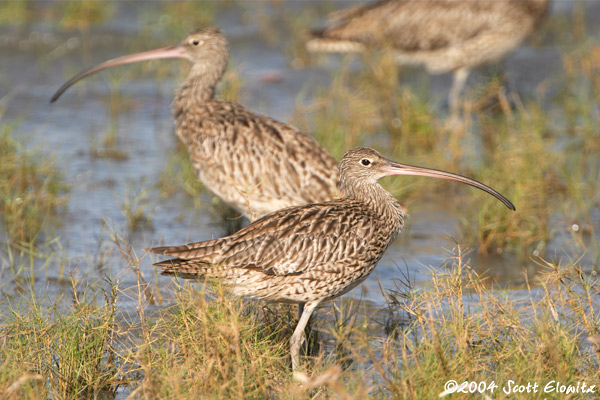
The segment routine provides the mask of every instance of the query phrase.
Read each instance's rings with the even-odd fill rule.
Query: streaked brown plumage
[[[330,27],[312,32],[313,39],[307,42],[307,48],[311,51],[350,52],[362,52],[369,48],[391,48],[399,64],[421,64],[432,74],[454,72],[454,78],[449,97],[449,105],[454,116],[458,111],[458,99],[466,81],[470,69],[482,64],[497,60],[517,47],[533,30],[546,13],[549,0],[517,0],[458,1],[384,0],[338,11],[331,15],[335,21]]]
[[[377,182],[381,177],[398,174],[427,176],[453,180],[477,187],[495,196],[514,211],[512,203],[492,189],[474,180],[446,172],[401,164],[386,159],[374,150],[367,148],[355,148],[346,152],[339,165],[343,197],[336,200],[278,210],[250,224],[233,235],[214,240],[179,246],[156,247],[146,251],[177,257],[155,264],[163,267],[161,273],[195,279],[219,279],[237,295],[261,298],[273,301],[305,304],[297,326],[290,340],[293,369],[297,368],[299,360],[299,348],[303,340],[304,329],[311,314],[319,303],[342,295],[362,282],[371,272],[389,245],[401,231],[404,219],[404,210],[394,197],[383,189]]]
[[[215,88],[226,68],[228,59],[228,42],[217,29],[208,28],[195,31],[183,40],[180,44],[110,60],[79,74],[64,84],[52,97],[52,103],[67,89],[77,81],[96,72],[113,66],[159,58],[184,58],[192,62],[191,72],[177,91],[173,106],[178,136],[187,147],[191,161],[200,179],[209,190],[252,219],[281,208],[333,199],[337,196],[338,179],[335,159],[311,137],[293,127],[262,115],[258,115],[235,103],[213,99]]]

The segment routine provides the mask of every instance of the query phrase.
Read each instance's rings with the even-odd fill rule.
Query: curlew
[[[511,209],[516,209],[511,202],[493,189],[475,180],[448,172],[397,163],[386,159],[374,150],[367,148],[355,148],[346,152],[339,164],[342,197],[331,201],[282,209],[261,218],[232,235],[214,240],[178,246],[157,247],[145,250],[175,258],[155,264],[162,267],[162,274],[202,280],[219,279],[236,294],[279,302],[298,303],[303,310],[290,340],[290,350],[293,370],[299,366],[299,349],[304,339],[304,329],[317,304],[344,294],[365,280],[388,247],[401,231],[405,217],[404,209],[395,198],[377,183],[380,178],[390,175],[418,175],[453,180],[477,187],[496,197]]]
[[[315,140],[294,127],[252,112],[237,103],[213,99],[215,88],[225,72],[228,60],[228,41],[216,28],[204,28],[191,33],[179,44],[112,59],[84,71],[67,81],[51,98],[51,102],[55,101],[71,86],[78,81],[101,70],[125,64],[163,58],[182,58],[191,61],[192,66],[188,76],[178,89],[172,107],[178,136],[187,147],[190,159],[202,183],[217,196],[252,219],[285,207],[330,200],[338,196],[338,178],[335,159]]]
[[[517,47],[534,29],[546,13],[549,0],[428,1],[414,0],[384,0],[337,11],[332,14],[332,25],[324,29],[311,31],[312,38],[306,44],[308,51],[345,52],[363,52],[369,48],[390,48],[398,64],[423,65],[429,73],[438,74],[453,72],[453,81],[448,98],[451,115],[456,118],[459,111],[459,99],[471,68],[498,60]]]

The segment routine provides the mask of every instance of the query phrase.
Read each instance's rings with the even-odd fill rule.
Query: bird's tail
[[[161,274],[166,275],[176,275],[184,278],[193,279],[204,279],[204,276],[214,267],[210,259],[211,254],[215,252],[218,246],[216,239],[211,241],[201,242],[177,246],[164,246],[144,249],[145,251],[157,254],[172,256],[176,258],[166,260],[153,264],[161,267]]]
[[[177,276],[186,279],[204,280],[210,267],[210,266],[200,262],[192,260],[185,260],[176,258],[178,259],[170,259],[153,264],[161,267],[161,274],[166,275]]]
[[[220,247],[220,240],[218,239],[175,246],[168,246],[156,247],[144,249],[145,251],[157,254],[171,256],[180,258],[184,260],[190,260],[192,259],[208,261],[213,253],[215,253]]]
[[[355,53],[364,52],[365,48],[364,44],[356,41],[340,39],[327,36],[327,29],[320,29],[316,30],[313,30],[306,32],[309,39],[306,44],[307,50],[311,52],[333,52],[348,53],[352,52]]]

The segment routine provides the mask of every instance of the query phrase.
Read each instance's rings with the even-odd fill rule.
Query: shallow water
[[[56,233],[65,247],[66,269],[84,280],[99,281],[105,275],[119,278],[123,286],[135,286],[136,278],[117,254],[108,255],[103,268],[98,267],[98,252],[108,240],[107,224],[127,232],[125,215],[121,211],[125,193],[133,188],[149,187],[158,181],[176,144],[170,108],[171,98],[181,78],[158,79],[151,71],[161,63],[175,70],[180,67],[177,61],[159,61],[133,71],[127,66],[100,74],[70,89],[55,104],[49,105],[49,98],[65,80],[85,67],[133,51],[158,47],[182,39],[161,31],[159,5],[146,3],[142,6],[117,3],[118,11],[107,21],[93,25],[88,43],[91,53],[85,54],[85,41],[77,31],[66,32],[57,28],[58,17],[33,21],[26,27],[0,27],[0,97],[9,96],[5,117],[7,121],[23,117],[15,132],[33,146],[54,157],[71,186],[68,205]],[[324,63],[301,69],[291,68],[282,44],[265,44],[259,21],[254,19],[248,3],[232,4],[216,9],[215,22],[229,39],[231,47],[231,65],[242,78],[241,102],[250,109],[284,121],[289,121],[301,90],[305,97],[320,86],[328,86],[341,57],[332,56]],[[443,199],[431,198],[411,208],[409,225],[403,235],[387,252],[375,271],[361,287],[350,294],[381,305],[384,301],[381,289],[395,288],[396,281],[408,273],[415,285],[426,285],[432,272],[439,270],[455,246],[453,238],[458,238],[460,215],[452,214],[443,204]],[[203,240],[221,236],[224,230],[204,208],[196,210],[187,195],[177,194],[167,199],[159,198],[156,190],[150,189],[148,208],[152,223],[127,234],[139,256],[142,249],[160,243],[172,244]],[[508,87],[526,96],[532,96],[540,82],[548,79],[561,68],[560,49],[551,45],[533,48],[526,44],[506,58],[503,65],[509,78]],[[472,264],[478,271],[487,271],[498,283],[508,286],[519,286],[523,279],[521,265],[509,256],[492,258],[473,257]],[[99,143],[116,119],[118,148],[128,156],[123,160],[93,157],[94,142]],[[60,280],[60,270],[50,267],[37,280],[38,289],[59,293],[66,289],[53,283]],[[120,80],[118,90],[125,102],[116,118],[109,113],[110,81]],[[445,96],[451,81],[449,75],[430,77],[430,95],[436,99]],[[403,73],[403,80],[419,82],[424,76],[422,70],[412,69]],[[552,14],[569,13],[572,3],[558,1],[552,5]],[[563,233],[546,246],[561,254],[562,242],[569,233]],[[585,4],[591,21],[600,14],[598,5],[591,2]],[[142,260],[142,268],[149,277],[154,273],[150,257]],[[293,2],[282,7],[297,9],[318,6],[304,2]],[[210,205],[211,195],[204,192],[202,201]],[[476,82],[483,74],[475,72],[469,82]],[[320,5],[320,10],[342,6],[337,2],[334,6]],[[172,278],[160,277],[159,284],[167,284]],[[52,7],[37,4],[38,9],[48,10]],[[566,225],[556,227],[561,232],[566,232]],[[270,5],[261,3],[268,14]],[[272,82],[265,78],[272,76],[278,77]]]

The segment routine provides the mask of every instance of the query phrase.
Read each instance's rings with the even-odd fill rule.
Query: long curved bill
[[[51,103],[56,101],[67,89],[78,81],[88,76],[105,69],[125,64],[135,63],[137,62],[165,58],[186,58],[183,46],[179,45],[179,44],[133,54],[113,59],[112,59],[90,68],[78,74],[62,85],[52,97],[50,101]]]
[[[388,160],[388,165],[385,169],[387,175],[410,175],[431,177],[455,181],[471,185],[492,195],[502,202],[510,209],[514,211],[516,210],[515,206],[508,199],[498,192],[490,187],[480,182],[470,178],[465,177],[461,175],[439,170],[403,164]]]

